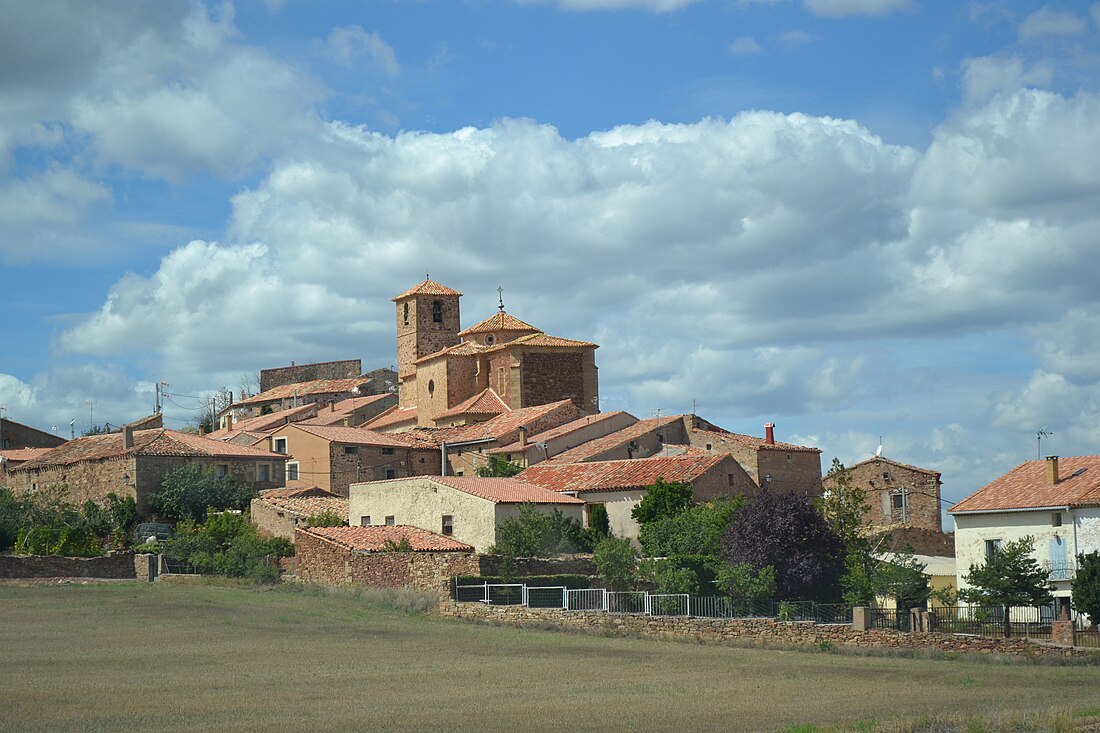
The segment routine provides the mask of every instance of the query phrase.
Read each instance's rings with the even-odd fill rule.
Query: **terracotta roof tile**
[[[712,434],[721,439],[737,443],[756,450],[779,450],[791,452],[821,452],[819,448],[804,446],[777,441],[769,444],[764,438],[718,430],[705,430],[697,428],[692,428],[695,433]]]
[[[568,339],[539,332],[495,345],[486,349],[487,352],[494,352],[504,350],[516,346],[541,347],[578,348],[599,348],[596,344],[590,342]]]
[[[228,440],[242,433],[265,433],[288,422],[295,422],[306,419],[317,413],[318,405],[313,403],[241,420],[235,422],[232,430],[220,429],[207,434],[208,439]]]
[[[459,332],[459,336],[464,336],[472,334],[504,331],[541,333],[540,330],[505,312],[501,311],[480,322]]]
[[[380,394],[345,399],[319,408],[316,416],[308,418],[304,421],[309,424],[326,425],[339,425],[357,410],[379,401],[392,397],[392,394]]]
[[[1050,484],[1047,477],[1047,460],[1028,461],[993,481],[951,507],[949,513],[1018,509],[1036,509],[1067,506],[1071,507],[1100,506],[1100,456],[1060,457],[1058,464],[1059,480],[1057,484]]]
[[[467,341],[459,343],[432,353],[417,359],[414,363],[419,364],[434,360],[446,356],[453,356],[457,357],[472,356],[485,351],[489,348],[475,342]]]
[[[401,425],[408,422],[415,424],[417,420],[417,408],[402,408],[395,406],[377,416],[360,427],[365,429],[376,430]]]
[[[364,377],[314,380],[278,386],[250,397],[238,401],[235,405],[240,406],[292,398],[296,395],[305,396],[320,394],[326,394],[353,393],[358,391],[361,386],[367,384],[370,380]]]
[[[453,443],[476,440],[507,438],[510,442],[520,426],[546,418],[557,412],[564,414],[580,410],[568,399],[552,403],[519,409],[503,413],[486,421],[452,428],[439,428],[432,431],[433,435],[438,439]]]
[[[488,388],[437,416],[435,420],[464,415],[498,415],[511,410],[493,389]]]
[[[734,461],[731,456],[720,454],[688,455],[630,460],[598,461],[583,463],[561,464],[540,463],[522,472],[516,477],[554,491],[600,492],[636,489],[653,484],[659,477],[670,482],[692,482],[723,461]]]
[[[457,291],[433,281],[426,279],[426,280],[396,296],[392,300],[395,302],[414,295],[431,295],[454,296],[462,296],[461,292]]]
[[[619,416],[629,414],[624,411],[592,414],[528,437],[528,449],[535,443],[544,442],[564,436],[590,426]],[[523,447],[518,441],[502,447],[492,449],[489,453],[514,453],[522,451]]]
[[[134,431],[134,447],[128,450],[124,446],[124,435],[119,433],[83,437],[69,441],[34,460],[23,464],[14,470],[31,470],[48,466],[61,465],[119,457],[127,455],[162,456],[263,458],[277,460],[286,460],[287,456],[251,447],[209,439],[195,435],[166,429]]]
[[[317,487],[312,487],[307,489],[278,489],[261,492],[256,500],[274,509],[307,517],[326,512],[333,512],[345,518],[348,516],[349,504],[347,499]]]
[[[21,448],[17,449],[7,449],[0,451],[0,457],[3,457],[6,461],[19,462],[24,462],[33,460],[42,456],[52,450],[52,448]]]
[[[360,427],[325,426],[296,423],[293,427],[331,442],[367,446],[398,447],[411,447],[413,441],[410,437],[400,433],[387,434]]]
[[[639,421],[623,429],[599,438],[587,442],[550,458],[549,463],[578,463],[591,460],[599,455],[616,448],[627,444],[650,432],[665,427],[682,419],[681,414],[659,418],[650,418]]]
[[[387,541],[398,545],[406,538],[414,551],[445,551],[472,552],[474,548],[469,545],[439,534],[415,527],[404,525],[389,526],[383,525],[369,526],[333,527],[300,529],[296,531],[313,536],[348,550],[370,552],[384,551]]]
[[[512,504],[528,502],[542,504],[550,503],[557,504],[584,504],[582,500],[547,489],[541,486],[516,478],[492,478],[442,476],[430,478],[433,482],[437,482],[463,492],[497,503]]]
[[[901,468],[936,477],[940,477],[941,473],[933,470],[899,462],[882,456],[875,456],[871,458],[860,462],[848,467],[849,470],[866,464],[878,462],[885,463]]]

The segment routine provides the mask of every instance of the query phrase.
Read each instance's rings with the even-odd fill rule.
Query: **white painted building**
[[[1056,599],[1056,603],[1068,603],[1078,555],[1100,550],[1100,456],[1062,457],[1052,456],[1043,461],[1029,461],[990,483],[954,506],[949,512],[954,517],[958,589],[969,588],[964,578],[972,565],[981,565],[989,555],[1003,544],[1030,536],[1034,542],[1034,556],[1049,573]]]

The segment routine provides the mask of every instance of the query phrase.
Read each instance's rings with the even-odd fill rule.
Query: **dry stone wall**
[[[55,556],[21,555],[0,555],[0,578],[49,578],[74,577],[120,579],[132,579],[136,577],[134,554],[127,552],[119,552],[96,558],[78,558]]]

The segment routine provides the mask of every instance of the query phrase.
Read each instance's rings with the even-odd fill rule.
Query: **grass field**
[[[142,731],[213,730],[315,731],[478,730],[631,731],[806,730],[835,725],[854,729],[945,730],[919,722],[926,717],[979,715],[995,722],[1022,711],[1048,731],[1081,714],[1100,715],[1100,667],[1005,664],[977,661],[859,657],[834,654],[737,649],[482,626],[411,613],[352,595],[240,585],[101,584],[0,588],[0,730]]]

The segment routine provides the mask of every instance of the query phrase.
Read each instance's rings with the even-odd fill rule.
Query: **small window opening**
[[[382,455],[394,455],[396,450],[392,447],[384,447],[380,450]]]
[[[985,555],[987,559],[991,557],[1001,549],[1002,540],[1000,539],[985,540]]]
[[[1053,527],[1062,527],[1062,512],[1056,512],[1051,514],[1051,523]]]
[[[443,515],[441,523],[441,534],[448,536],[453,534],[453,515]]]
[[[442,314],[442,305],[440,301],[436,300],[432,304],[432,314],[433,322],[437,323],[441,323],[443,319]]]
[[[345,455],[354,455],[358,454],[358,446],[348,445],[343,446],[343,451]]]
[[[390,515],[385,517],[385,522],[386,526],[395,526],[395,516]]]
[[[386,479],[393,479],[397,478],[397,473],[396,469],[388,468],[385,472]]]
[[[409,326],[409,302],[405,302],[403,309],[403,323],[405,326]]]
[[[360,526],[371,526],[371,515],[365,515],[361,517],[360,522]]]

